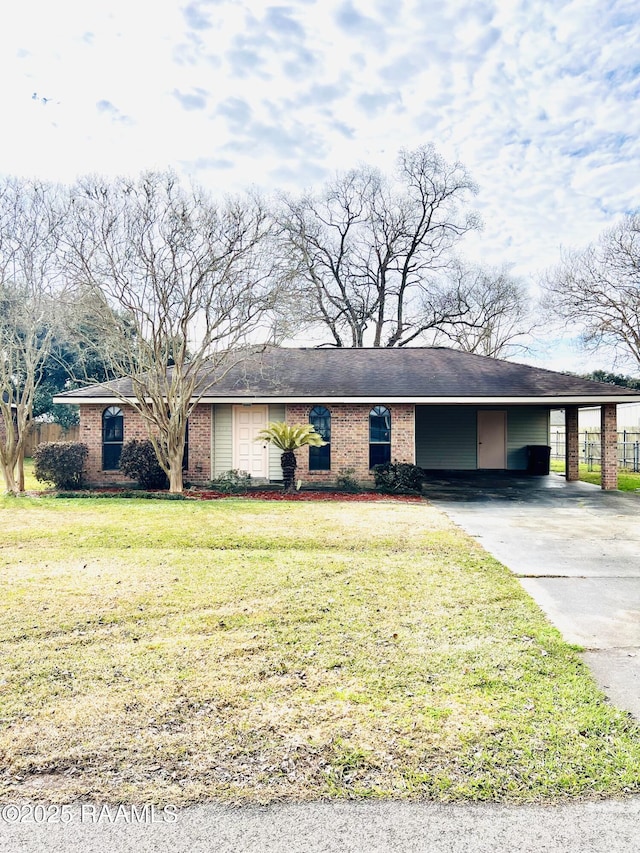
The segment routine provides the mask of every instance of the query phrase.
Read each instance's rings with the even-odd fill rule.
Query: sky
[[[319,0],[291,0],[280,5],[258,0],[208,0],[145,2],[141,0],[24,0],[4,12],[0,38],[0,113],[4,118],[0,142],[0,172],[67,182],[86,172],[116,175],[170,167],[221,195],[253,186],[296,192],[323,184],[339,171],[370,163],[392,173],[398,150],[433,143],[445,159],[462,161],[480,188],[473,205],[484,221],[483,231],[465,239],[459,253],[474,261],[508,267],[531,283],[559,259],[561,248],[583,247],[622,216],[640,209],[640,10],[637,0]],[[559,369],[580,370],[611,367],[607,355],[584,357],[566,331],[535,350],[533,362]]]

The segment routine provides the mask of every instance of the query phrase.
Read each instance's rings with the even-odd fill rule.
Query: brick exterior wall
[[[618,486],[617,445],[617,404],[606,404],[601,406],[601,487],[605,490],[615,490]]]
[[[309,450],[303,447],[295,453],[298,464],[297,477],[307,484],[333,484],[342,469],[354,469],[354,477],[364,485],[373,485],[373,476],[369,469],[369,413],[374,405],[387,405],[383,402],[363,404],[332,404],[319,402],[311,404],[288,404],[286,408],[286,422],[292,424],[309,422],[309,413],[315,405],[324,405],[331,412],[331,469],[327,471],[309,471]],[[391,411],[391,461],[415,463],[415,424],[413,404],[390,404],[386,406]]]
[[[185,480],[192,483],[201,485],[210,481],[212,464],[211,455],[212,431],[212,407],[208,404],[200,404],[195,407],[189,419],[189,431],[188,468],[184,475]]]
[[[565,411],[565,469],[567,481],[577,481],[579,478],[579,447],[578,406],[566,406]]]
[[[306,486],[314,483],[332,485],[343,469],[354,469],[354,477],[365,486],[373,484],[373,476],[369,469],[369,413],[374,405],[386,405],[391,413],[391,461],[415,463],[415,409],[413,404],[368,403],[364,404],[330,404],[320,401],[313,404],[287,404],[286,409],[286,423],[308,423],[310,412],[314,405],[324,405],[331,412],[331,467],[329,471],[309,471],[309,449],[301,448],[296,454],[298,463],[297,476]],[[107,405],[86,404],[80,406],[79,441],[87,444],[89,452],[86,468],[88,484],[94,486],[125,484],[132,482],[119,471],[102,471],[102,415]],[[212,407],[207,403],[196,407],[189,420],[189,466],[184,475],[185,481],[199,485],[207,483],[211,478]],[[602,489],[618,489],[616,403],[601,406]],[[565,411],[566,425],[566,480],[577,480],[579,476],[578,406],[567,406]],[[146,427],[140,415],[130,407],[122,405],[124,420],[124,441],[148,438]]]
[[[118,470],[112,471],[102,471],[102,415],[108,405],[80,405],[80,415],[79,440],[87,445],[89,449],[86,470],[88,484],[94,486],[106,486],[133,482]],[[208,482],[211,478],[211,405],[197,405],[189,420],[189,436],[188,469],[184,473],[184,479],[189,482],[200,484]],[[124,443],[132,439],[143,440],[148,438],[146,426],[140,415],[129,406],[120,405],[124,418]]]

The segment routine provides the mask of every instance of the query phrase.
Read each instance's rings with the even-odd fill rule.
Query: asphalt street
[[[70,822],[46,825],[26,822],[0,824],[0,851],[8,853],[198,853],[503,853],[636,853],[640,848],[640,797],[625,801],[589,802],[552,807],[539,806],[513,807],[494,805],[454,805],[381,802],[340,802],[241,807],[206,805],[189,808],[172,815],[176,821],[166,822],[159,814],[154,822],[131,823],[131,813],[123,811],[119,819],[94,821],[96,814],[83,820],[79,806],[73,807]]]

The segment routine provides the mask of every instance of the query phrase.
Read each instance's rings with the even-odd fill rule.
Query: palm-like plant
[[[283,451],[281,455],[281,465],[285,491],[290,491],[294,488],[296,464],[295,450],[303,446],[324,446],[326,443],[311,424],[300,424],[290,425],[284,422],[271,422],[266,429],[260,431],[255,440],[269,442]]]

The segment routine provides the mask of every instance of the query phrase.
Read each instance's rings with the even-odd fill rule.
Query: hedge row
[[[88,454],[88,446],[80,442],[51,442],[38,444],[34,452],[35,463],[34,474],[38,481],[50,483],[58,490],[66,491],[81,489],[85,481],[85,472],[84,468]],[[119,467],[123,474],[134,480],[144,489],[165,489],[168,485],[167,476],[159,464],[152,443],[147,440],[132,440],[123,445]]]

